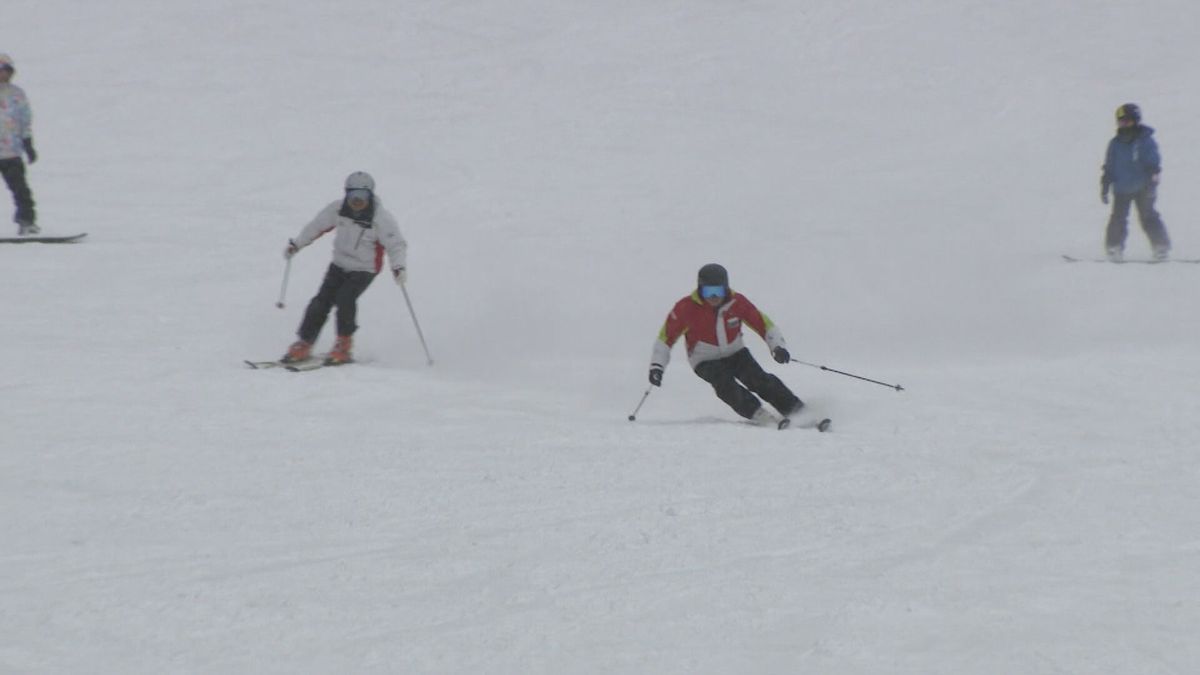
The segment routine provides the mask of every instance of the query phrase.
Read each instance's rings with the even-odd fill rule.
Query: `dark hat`
[[[709,263],[700,268],[697,277],[697,292],[700,293],[701,297],[705,297],[703,291],[704,287],[719,286],[723,287],[724,291],[721,297],[728,297],[730,293],[727,270],[722,265],[715,263]]]
[[[1141,121],[1141,114],[1140,107],[1135,103],[1125,103],[1118,107],[1116,111],[1116,118],[1118,121],[1128,119],[1136,124]]]
[[[711,285],[717,285],[728,286],[728,275],[727,271],[722,265],[715,263],[709,263],[700,268],[698,275],[698,286]]]

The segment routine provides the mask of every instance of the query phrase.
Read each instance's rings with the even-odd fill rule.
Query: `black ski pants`
[[[718,397],[744,418],[750,419],[762,404],[755,394],[759,396],[782,414],[787,416],[795,411],[803,404],[778,377],[764,371],[748,349],[744,348],[729,356],[718,360],[702,362],[695,367],[695,374],[711,384]]]
[[[0,159],[0,173],[12,194],[16,209],[13,221],[19,223],[36,224],[36,218],[35,204],[26,179],[26,168],[23,161],[19,156],[14,158]]]
[[[330,312],[336,306],[337,336],[351,336],[356,330],[357,299],[371,283],[377,274],[371,272],[347,271],[332,263],[328,269],[317,295],[313,297],[308,306],[298,332],[300,339],[314,344]]]
[[[1107,226],[1106,235],[1106,249],[1123,249],[1127,235],[1127,225],[1131,202],[1136,207],[1141,225],[1155,250],[1169,250],[1171,244],[1164,223],[1154,206],[1156,199],[1156,186],[1151,185],[1144,189],[1130,194],[1113,194],[1112,213]]]

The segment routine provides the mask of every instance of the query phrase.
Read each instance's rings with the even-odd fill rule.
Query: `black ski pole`
[[[652,391],[653,387],[652,386],[647,388],[634,410],[628,417],[628,421],[635,421],[638,412]]]
[[[791,361],[819,369],[825,371],[831,372],[884,386],[891,388],[897,391],[904,391],[903,387],[898,384],[891,384],[830,368],[823,365],[812,364],[792,357]]]

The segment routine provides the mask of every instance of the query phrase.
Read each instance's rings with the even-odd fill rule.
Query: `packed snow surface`
[[[1200,167],[1198,4],[1189,0],[1036,2],[711,0],[304,2],[4,0],[1,42],[33,104],[40,161],[28,170],[45,234],[90,233],[82,244],[0,246],[5,354],[0,371],[0,672],[776,673],[877,674],[1195,673],[1200,667],[1200,314],[1200,265],[1065,264],[1059,254],[1098,256],[1108,211],[1099,201],[1099,168],[1117,104],[1139,102],[1166,158],[1159,204],[1179,257],[1199,257]],[[627,417],[644,393],[652,342],[670,306],[693,288],[697,268],[714,260],[783,330],[795,358],[904,387],[902,392],[800,364],[776,365],[757,336],[747,336],[753,354],[835,425],[830,433],[748,427],[688,370],[682,347],[632,424]],[[435,362],[429,367],[401,291],[382,275],[361,299],[355,365],[300,374],[246,369],[242,361],[282,355],[330,259],[328,236],[294,258],[282,312],[283,247],[357,169],[371,172],[410,244],[408,292]],[[1127,255],[1148,256],[1146,238],[1133,223]]]

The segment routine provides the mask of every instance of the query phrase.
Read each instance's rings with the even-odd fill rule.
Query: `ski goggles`
[[[702,298],[706,299],[714,297],[725,297],[726,293],[726,288],[722,285],[705,285],[699,287],[700,294]]]

